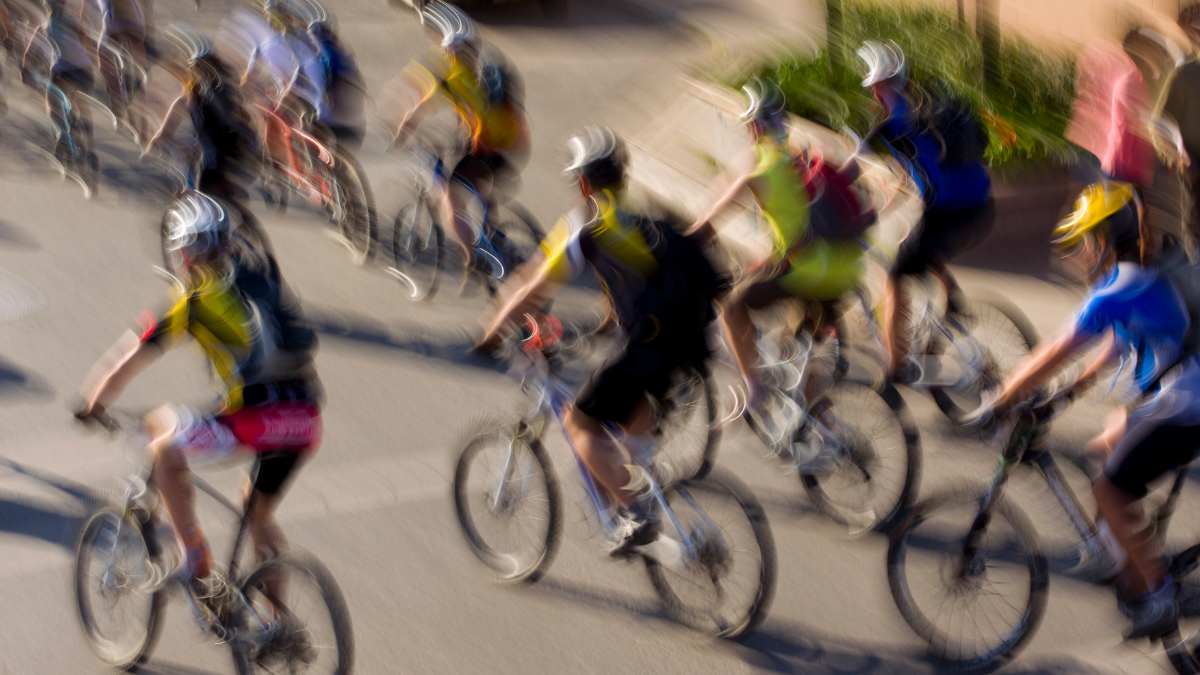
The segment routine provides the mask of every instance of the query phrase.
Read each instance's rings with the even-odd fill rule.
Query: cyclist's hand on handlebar
[[[110,431],[114,431],[119,428],[115,420],[108,414],[103,406],[97,403],[88,402],[81,406],[73,415],[76,420],[86,426],[91,426],[97,424]]]

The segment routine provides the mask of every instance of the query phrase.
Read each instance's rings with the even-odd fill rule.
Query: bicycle
[[[745,418],[784,473],[796,472],[804,489],[817,509],[855,534],[867,531],[886,531],[909,506],[919,483],[921,458],[919,433],[898,390],[885,380],[870,386],[848,379],[849,363],[841,353],[842,328],[838,319],[823,327],[806,317],[797,331],[785,327],[758,338],[760,377],[767,393],[763,405]],[[745,408],[745,401],[735,401],[730,419],[740,416]],[[728,346],[722,339],[726,362],[734,363]],[[814,373],[826,380],[809,387]],[[828,335],[819,341],[816,336],[824,331]]]
[[[355,158],[348,153],[330,151],[326,144],[301,128],[295,126],[279,108],[255,104],[264,116],[267,153],[263,181],[263,198],[281,213],[287,212],[288,192],[295,191],[323,210],[327,219],[337,227],[337,238],[349,250],[352,262],[357,265],[365,265],[374,255],[377,239],[377,216],[373,194],[364,171]]]
[[[47,99],[52,99],[50,106],[50,118],[53,126],[54,144],[53,156],[64,180],[70,178],[80,185],[84,192],[85,199],[91,199],[98,187],[99,169],[98,157],[92,149],[91,131],[86,126],[66,93],[52,81],[51,68],[59,57],[57,48],[50,41],[39,35],[36,39],[39,44],[36,50],[31,46],[34,64],[23,68],[23,76],[27,77],[35,90],[47,95]]]
[[[1029,517],[1004,491],[1012,471],[1023,465],[1033,467],[1041,475],[1083,542],[1077,569],[1091,568],[1094,561],[1103,563],[1100,576],[1109,577],[1109,563],[1115,555],[1070,488],[1053,455],[1043,447],[1048,424],[1073,398],[1073,384],[1053,394],[1034,397],[997,425],[995,445],[1001,445],[997,468],[988,486],[946,491],[917,504],[891,538],[888,551],[888,580],[894,600],[906,622],[925,642],[929,655],[957,670],[989,672],[1012,660],[1034,635],[1046,610],[1049,576],[1047,558]],[[1147,528],[1161,542],[1187,476],[1187,465],[1179,468],[1166,500],[1154,510]],[[1200,668],[1177,628],[1160,639],[1172,665],[1181,673],[1200,673]],[[1180,581],[1200,567],[1200,545],[1181,554],[1170,567]],[[958,601],[973,594],[991,602],[990,612],[957,608]],[[996,627],[1003,626],[992,639],[963,638],[966,628]],[[943,601],[923,597],[926,592],[950,596]],[[1191,606],[1185,615],[1200,616],[1200,606]],[[1200,578],[1189,585],[1191,589],[1200,589]],[[936,608],[939,616],[928,616]]]
[[[999,298],[972,299],[959,311],[938,311],[931,294],[919,310],[911,328],[910,359],[919,367],[920,375],[910,386],[929,391],[939,409],[951,420],[957,422],[980,404],[980,393],[997,387],[1018,363],[1029,354],[1038,341],[1037,331],[1018,308]],[[862,311],[868,343],[874,346],[882,367],[886,360],[886,344],[878,314],[865,290],[860,288],[856,293]],[[889,264],[887,256],[871,243],[863,242],[870,260],[887,268]]]
[[[436,293],[446,256],[442,226],[437,215],[442,191],[449,189],[451,180],[467,191],[472,205],[464,214],[470,221],[470,229],[477,234],[472,248],[479,265],[472,265],[470,275],[478,279],[491,296],[501,283],[506,280],[515,268],[535,255],[546,234],[530,213],[517,203],[511,201],[501,207],[491,204],[469,181],[449,176],[440,152],[413,143],[406,147],[411,157],[410,166],[414,183],[411,200],[401,206],[394,220],[391,244],[393,261],[387,271],[402,283],[409,298],[415,300],[430,300]]]
[[[169,593],[175,587],[183,593],[201,633],[230,647],[238,675],[286,669],[290,672],[314,672],[314,664],[330,665],[315,671],[348,675],[353,669],[354,646],[349,611],[333,576],[314,556],[298,549],[244,569],[239,560],[247,535],[253,492],[241,509],[200,478],[193,475],[193,483],[240,519],[226,571],[213,573],[212,585],[202,591],[169,570],[168,551],[176,543],[159,541],[159,531],[170,528],[160,523],[151,467],[145,466],[129,479],[122,499],[93,513],[83,524],[77,549],[75,587],[79,616],[86,636],[94,652],[107,665],[130,672],[147,662],[161,631]],[[319,635],[296,590],[305,587],[316,595],[314,609],[327,611],[328,634]],[[102,423],[121,437],[127,447],[131,438],[120,423],[107,416]],[[134,616],[126,630],[108,628],[106,619]],[[281,587],[287,592],[288,598],[277,597]],[[259,458],[255,457],[254,471],[258,470]]]
[[[139,110],[146,80],[146,70],[134,57],[126,36],[122,36],[118,41],[104,35],[99,41],[98,50],[101,55],[100,64],[105,81],[114,129],[118,129],[123,120],[136,143],[141,143],[146,134],[146,120],[143,113]]]
[[[502,581],[532,583],[543,577],[553,560],[561,536],[562,506],[558,483],[541,439],[551,418],[556,419],[577,462],[598,532],[607,540],[615,542],[619,536],[617,519],[562,425],[572,392],[554,375],[544,355],[536,321],[520,349],[510,356],[513,365],[525,367],[524,387],[532,396],[532,406],[516,423],[487,424],[471,435],[457,460],[454,481],[454,500],[459,523],[473,553]],[[748,638],[765,619],[775,588],[776,568],[774,544],[765,513],[753,494],[731,474],[715,467],[703,477],[663,480],[662,472],[652,462],[639,472],[662,517],[663,531],[656,542],[632,554],[641,558],[655,590],[672,619],[713,636],[738,641]],[[526,523],[533,525],[536,531],[511,547],[507,531]],[[730,609],[732,591],[744,589],[745,603]],[[480,531],[493,524],[502,530],[494,539]],[[733,520],[742,531],[735,536]],[[738,584],[736,572],[747,579]]]

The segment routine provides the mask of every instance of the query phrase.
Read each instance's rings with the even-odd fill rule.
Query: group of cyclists
[[[54,82],[75,96],[91,91],[98,39],[120,40],[137,60],[154,59],[181,81],[182,91],[144,147],[154,153],[189,119],[203,151],[199,181],[170,224],[169,242],[183,262],[172,308],[144,325],[140,337],[119,341],[116,360],[100,364],[77,417],[99,419],[138,373],[187,334],[201,344],[224,384],[224,396],[210,410],[165,406],[146,419],[158,488],[183,552],[179,576],[201,586],[213,571],[212,559],[197,520],[188,466],[249,454],[264,455],[251,490],[250,532],[260,557],[276,555],[286,542],[272,515],[287,484],[320,443],[322,390],[312,360],[317,341],[268,246],[249,246],[243,232],[256,228],[245,187],[272,141],[258,133],[248,102],[262,96],[344,153],[357,151],[365,135],[364,90],[351,54],[337,38],[331,14],[315,0],[267,0],[261,15],[238,9],[223,28],[245,65],[238,68],[195,27],[174,23],[157,40],[150,11],[135,0],[96,0],[105,31],[100,37],[82,30],[84,13],[48,0],[39,30],[55,47]],[[713,186],[719,195],[688,228],[678,229],[635,208],[628,196],[628,151],[615,131],[589,126],[570,138],[567,172],[579,195],[489,317],[476,349],[492,355],[527,315],[536,314],[559,289],[589,266],[601,281],[621,336],[621,349],[583,385],[565,425],[590,473],[607,493],[623,526],[612,555],[629,556],[655,541],[660,529],[652,498],[640,490],[632,469],[654,457],[657,410],[677,370],[703,367],[712,354],[707,326],[719,317],[745,384],[747,417],[762,415],[771,403],[762,383],[753,310],[799,299],[818,321],[817,340],[829,335],[843,299],[863,285],[867,267],[860,234],[872,215],[854,186],[860,172],[853,156],[839,167],[791,141],[783,92],[768,79],[753,79],[743,90],[750,143]],[[1200,364],[1184,343],[1193,321],[1181,289],[1157,267],[1160,245],[1148,230],[1138,189],[1108,177],[1085,188],[1052,242],[1092,288],[1065,332],[1040,346],[968,420],[979,424],[1013,409],[1098,338],[1109,345],[1080,379],[1093,379],[1106,363],[1133,350],[1142,398],[1088,447],[1107,463],[1093,485],[1099,511],[1128,555],[1120,607],[1132,620],[1131,636],[1155,636],[1175,620],[1174,584],[1149,540],[1140,534],[1133,506],[1156,478],[1191,459],[1200,440]],[[986,234],[994,212],[990,181],[981,156],[986,132],[972,121],[952,129],[929,121],[902,50],[892,42],[867,42],[858,52],[881,118],[859,147],[889,153],[919,193],[924,209],[887,274],[883,312],[888,377],[901,385],[918,380],[921,366],[909,354],[906,278],[929,274],[941,282],[950,314],[969,312],[947,263]],[[473,232],[454,181],[465,182],[486,197],[517,178],[531,142],[511,67],[486,53],[472,19],[452,5],[435,1],[424,8],[426,25],[437,32],[443,63],[391,137],[402,143],[436,104],[454,110],[465,140],[461,159],[441,187],[438,216],[461,250],[464,270],[476,264]],[[748,196],[771,233],[770,251],[731,283],[712,261],[720,216]],[[9,51],[21,53],[10,2],[3,21]]]

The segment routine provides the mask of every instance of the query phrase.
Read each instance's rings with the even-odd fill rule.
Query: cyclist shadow
[[[39,377],[28,373],[12,365],[0,357],[0,406],[14,398],[21,397],[30,397],[42,399],[53,399],[53,389]]]
[[[174,663],[165,663],[152,659],[150,663],[138,667],[136,672],[142,675],[215,675],[212,671],[200,670],[185,665]]]
[[[15,474],[30,479],[42,487],[50,488],[68,499],[54,500],[47,498],[41,499],[19,496],[0,498],[0,532],[39,539],[60,546],[69,551],[74,551],[79,527],[95,506],[103,501],[102,495],[92,489],[64,478],[44,472],[4,457],[0,457],[0,469],[7,469]]]
[[[398,350],[438,359],[459,365],[472,366],[487,370],[500,370],[496,362],[471,350],[473,339],[464,333],[454,338],[445,338],[439,341],[428,337],[402,338],[391,333],[381,325],[368,323],[362,320],[350,321],[317,311],[308,313],[310,324],[317,333],[336,339],[349,341],[365,345]]]

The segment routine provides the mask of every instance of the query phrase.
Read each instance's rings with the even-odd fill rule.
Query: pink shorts
[[[276,450],[315,451],[322,436],[322,422],[319,409],[312,403],[281,403],[243,408],[231,414],[213,415],[184,408],[175,409],[178,419],[174,443],[189,463],[203,464],[219,462],[237,456],[254,454]]]

